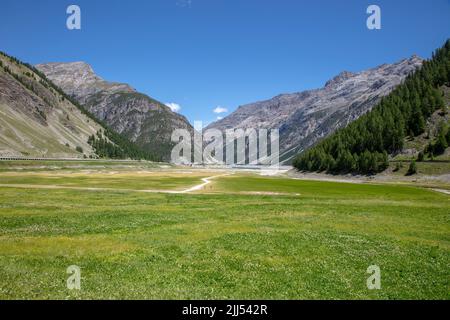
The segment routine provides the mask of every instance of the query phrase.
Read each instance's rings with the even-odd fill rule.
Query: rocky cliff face
[[[103,129],[101,125],[90,119],[60,94],[44,79],[27,66],[10,57],[0,54],[0,157],[44,157],[67,158],[81,158],[85,156],[95,156],[95,152],[88,143],[88,137]]]
[[[94,73],[92,69],[88,64],[81,62],[72,63],[56,63],[42,64],[35,66],[41,71],[67,94],[72,96],[83,105],[100,120],[104,121],[113,129],[143,148],[161,156],[166,160],[170,160],[170,152],[173,146],[170,140],[174,129],[186,129],[193,131],[192,127],[184,116],[173,112],[165,105],[137,91],[126,84],[105,81]]]
[[[227,117],[210,125],[208,128],[216,128],[220,130],[242,128],[263,128],[280,130],[280,153],[282,161],[289,162],[293,156],[314,144],[338,129],[345,126],[370,110],[384,96],[388,94],[409,74],[421,65],[423,60],[416,56],[412,57],[393,64],[385,64],[372,69],[356,73],[345,71],[328,81],[323,88],[319,89],[290,94],[283,94],[266,101],[258,102],[242,106]]]

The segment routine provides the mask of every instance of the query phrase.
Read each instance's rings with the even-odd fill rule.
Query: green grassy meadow
[[[201,182],[201,178],[214,175],[206,172],[178,173],[174,172],[146,174],[135,172],[115,174],[105,173],[90,174],[59,172],[0,173],[0,184],[14,184],[80,186],[100,186],[118,190],[85,190],[0,187],[0,299],[322,299],[450,299],[450,196],[411,186],[338,183],[266,177],[242,173],[216,178],[202,190],[192,194],[142,193],[131,191],[152,188],[178,190]],[[80,266],[82,275],[80,292],[66,289],[66,268],[71,265]],[[367,269],[371,264],[381,267],[381,290],[368,290],[366,286]]]
[[[201,178],[209,176],[206,174],[194,174],[184,175],[168,173],[147,173],[91,173],[49,174],[45,173],[3,174],[0,173],[0,184],[23,185],[34,185],[55,186],[79,188],[85,188],[139,190],[182,190],[196,184],[201,183]]]

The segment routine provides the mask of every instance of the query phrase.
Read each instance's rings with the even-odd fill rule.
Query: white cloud
[[[228,109],[223,107],[217,106],[219,107],[217,107],[212,111],[217,114],[226,113],[228,112]]]
[[[166,103],[165,105],[171,109],[173,113],[174,112],[179,112],[181,108],[181,107],[179,104],[175,103],[171,102],[173,103]]]
[[[192,4],[192,0],[177,0],[176,5],[179,7],[186,8],[184,7],[188,8],[191,8]]]
[[[224,118],[219,116],[215,119],[220,120],[222,120]]]

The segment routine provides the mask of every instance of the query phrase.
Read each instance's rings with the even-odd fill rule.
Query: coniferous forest
[[[89,137],[88,142],[94,149],[96,153],[100,158],[121,159],[142,159],[154,161],[162,161],[161,157],[154,155],[147,151],[142,150],[127,139],[123,137],[119,134],[106,127],[106,129],[102,131],[97,132],[97,135],[93,135]],[[113,141],[114,143],[110,142]]]
[[[427,120],[437,109],[447,112],[441,90],[441,86],[450,86],[450,40],[447,41],[444,46],[436,51],[430,60],[426,61],[420,69],[407,77],[405,81],[379,102],[372,110],[344,128],[337,131],[297,157],[293,163],[296,168],[303,171],[326,171],[332,173],[351,173],[372,174],[385,170],[388,166],[388,157],[401,151],[406,137],[416,137],[424,132]],[[436,141],[431,144],[423,151],[432,154],[442,152],[450,142],[450,131],[446,129],[447,133],[441,130]]]

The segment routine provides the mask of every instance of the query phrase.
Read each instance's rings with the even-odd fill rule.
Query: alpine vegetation
[[[294,165],[297,169],[307,171],[326,171],[334,173],[352,172],[366,174],[372,174],[380,172],[387,168],[389,155],[394,155],[403,149],[405,138],[418,136],[424,132],[427,119],[437,110],[441,109],[445,112],[445,106],[440,87],[445,86],[450,86],[450,39],[444,46],[436,51],[430,60],[424,62],[422,67],[411,75],[389,95],[381,100],[373,110],[331,136],[325,139],[312,148],[298,156],[294,161]]]

